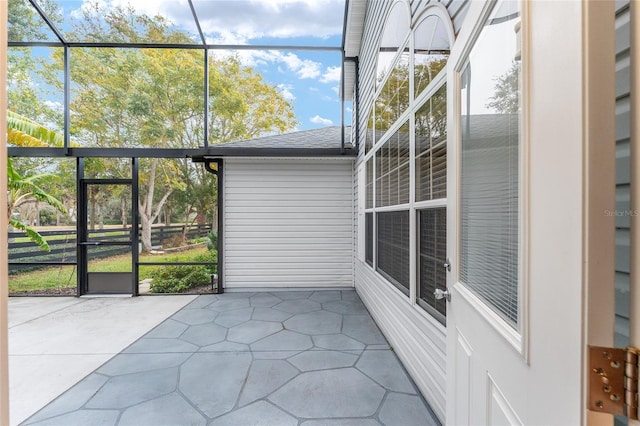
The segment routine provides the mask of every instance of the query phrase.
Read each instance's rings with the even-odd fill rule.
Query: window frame
[[[373,262],[362,262],[367,265],[382,279],[390,283],[389,287],[405,298],[412,307],[437,327],[444,329],[446,321],[438,318],[418,300],[419,290],[418,271],[419,261],[418,242],[419,242],[417,217],[420,210],[447,207],[447,197],[416,202],[416,168],[415,113],[445,85],[449,102],[449,93],[454,89],[447,86],[447,73],[452,65],[447,62],[439,72],[419,94],[414,93],[415,63],[414,50],[416,29],[428,18],[435,15],[446,28],[450,48],[455,39],[452,21],[445,7],[440,4],[431,4],[413,19],[405,40],[396,53],[393,62],[378,85],[377,77],[374,77],[375,94],[368,114],[365,118],[367,127],[370,119],[373,124],[372,144],[369,148],[364,147],[362,160],[364,167],[370,160],[373,168],[372,179],[372,206],[364,209],[365,214],[371,214],[373,219]],[[395,211],[409,211],[409,294],[406,294],[384,274],[378,270],[378,213]],[[377,207],[377,172],[378,152],[384,145],[407,121],[409,125],[409,203]],[[376,103],[385,86],[386,80],[395,68],[401,56],[405,51],[409,51],[409,80],[408,107],[400,113],[395,122],[376,141]],[[367,185],[366,173],[363,185]],[[365,247],[368,242],[365,235]],[[366,228],[361,231],[366,235]]]

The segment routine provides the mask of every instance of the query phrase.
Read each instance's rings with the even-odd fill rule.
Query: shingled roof
[[[342,127],[337,126],[266,136],[245,140],[230,142],[221,144],[209,145],[205,157],[214,156],[303,156],[310,155],[314,156],[323,155],[331,156],[336,155],[355,155],[355,150],[351,142],[351,127],[345,127],[345,140],[344,151],[341,147],[342,139]]]

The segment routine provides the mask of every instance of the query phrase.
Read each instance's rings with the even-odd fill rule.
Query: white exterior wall
[[[224,232],[224,284],[226,288],[251,287],[337,287],[353,286],[353,175],[353,161],[342,159],[226,159],[224,165]]]
[[[355,193],[357,204],[354,221],[356,230],[354,234],[355,260],[355,282],[356,290],[424,396],[441,421],[445,421],[446,399],[446,328],[427,313],[363,261],[365,255],[357,253],[359,238],[358,223],[363,224],[364,200],[360,200],[358,186],[364,184],[358,180],[358,169],[364,157],[364,144],[367,120],[375,97],[375,74],[378,44],[378,38],[382,33],[387,14],[393,2],[389,1],[376,1],[368,3],[360,55],[360,104],[358,113],[360,136],[360,150],[354,171]],[[467,9],[468,2],[464,0],[455,0],[441,3],[446,5],[452,20],[455,32],[458,32]],[[427,6],[436,1],[426,0],[413,0],[411,4],[412,22],[419,17]]]
[[[620,212],[628,212],[630,208],[630,83],[630,13],[628,0],[621,0],[616,2],[616,151],[616,209]],[[629,301],[630,243],[630,217],[624,214],[616,217],[616,273],[615,277],[616,287],[616,346],[625,348],[629,343],[629,318],[630,314]]]

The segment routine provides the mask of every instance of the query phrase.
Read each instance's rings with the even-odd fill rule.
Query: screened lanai
[[[353,103],[345,93],[354,93],[356,60],[343,54],[348,2],[192,1],[129,2],[113,1],[11,0],[8,5],[8,103],[10,168],[14,172],[9,241],[10,293],[16,295],[49,294],[62,295],[106,293],[125,294],[195,292],[218,292],[222,290],[223,215],[222,174],[224,159],[231,151],[218,148],[235,143],[234,156],[336,158],[353,156],[357,144],[344,129],[351,124]],[[261,140],[302,131],[305,137],[284,138],[275,147]],[[163,266],[172,265],[175,274],[161,278]],[[328,128],[331,138],[308,139]],[[26,180],[39,189],[17,189]],[[177,275],[180,284],[169,284]]]

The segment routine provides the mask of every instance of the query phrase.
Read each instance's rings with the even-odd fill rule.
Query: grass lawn
[[[9,293],[17,293],[27,291],[73,287],[77,285],[76,266],[57,266],[48,268],[9,276]],[[175,253],[161,254],[141,254],[138,262],[188,262],[196,256],[207,252],[207,247],[200,247]],[[130,255],[120,255],[89,262],[89,271],[114,272],[131,271],[131,259]],[[142,280],[149,277],[154,270],[164,266],[139,266],[139,279]]]

